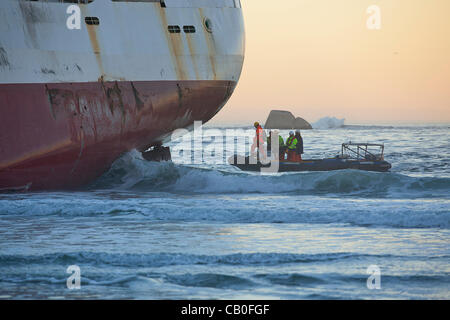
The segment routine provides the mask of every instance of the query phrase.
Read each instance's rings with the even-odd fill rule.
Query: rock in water
[[[304,119],[299,117],[295,118],[293,114],[289,111],[277,110],[272,110],[269,115],[266,121],[264,128],[267,129],[312,129],[312,126]]]
[[[295,118],[291,112],[287,111],[276,110],[272,110],[269,115],[267,119],[264,127],[267,129],[292,129]]]
[[[295,118],[293,128],[294,129],[312,129],[312,127],[310,123],[309,123],[304,119],[300,117]]]

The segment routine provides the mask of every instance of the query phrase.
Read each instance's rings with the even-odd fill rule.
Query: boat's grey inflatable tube
[[[278,172],[291,172],[314,171],[327,171],[347,169],[355,169],[369,171],[386,172],[392,167],[389,162],[382,160],[371,161],[367,160],[344,159],[338,158],[332,158],[328,159],[318,159],[304,160],[301,162],[292,162],[280,161],[278,165]],[[234,155],[228,159],[228,163],[244,171],[261,171],[261,169],[271,166],[271,163],[267,164],[262,164],[251,159],[249,156],[245,157],[238,155]]]

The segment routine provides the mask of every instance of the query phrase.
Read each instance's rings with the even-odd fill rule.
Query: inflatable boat
[[[358,143],[343,143],[341,153],[334,158],[314,159],[307,159],[297,162],[292,162],[282,159],[272,159],[264,161],[253,156],[246,156],[234,155],[228,159],[228,163],[244,171],[286,172],[317,171],[327,171],[347,169],[355,169],[359,170],[383,172],[389,171],[392,167],[390,163],[384,160],[384,145],[380,144]],[[375,147],[380,149],[377,153],[371,150]]]

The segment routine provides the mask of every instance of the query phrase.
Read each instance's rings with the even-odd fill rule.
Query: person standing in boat
[[[268,154],[272,152],[272,138],[278,136],[278,151],[276,150],[273,151],[278,152],[279,157],[282,159],[284,159],[285,147],[283,138],[279,135],[279,131],[277,130],[272,131],[269,132],[269,136],[267,138],[267,148]]]
[[[254,125],[256,132],[251,149],[251,153],[253,154],[255,153],[255,149],[258,149],[258,153],[257,158],[259,158],[258,155],[260,155],[264,159],[266,158],[266,154],[264,148],[264,140],[265,140],[264,136],[265,134],[263,129],[259,123],[260,122],[255,122]]]
[[[303,140],[301,135],[300,130],[296,130],[295,135],[296,140],[297,138],[296,153],[297,157],[297,161],[302,161],[302,156],[300,156],[304,153],[303,150]]]
[[[297,157],[296,156],[296,151],[297,139],[296,139],[293,131],[290,131],[289,136],[286,141],[286,147],[287,157],[287,161],[295,162]]]
[[[267,153],[269,157],[271,154],[271,148],[272,150],[271,146],[272,132],[270,129],[269,134],[267,137]]]
[[[284,160],[285,150],[286,148],[284,140],[282,136],[280,135],[278,130],[275,130],[275,136],[279,135],[278,136],[279,142],[279,151],[278,149],[279,159],[280,159]]]

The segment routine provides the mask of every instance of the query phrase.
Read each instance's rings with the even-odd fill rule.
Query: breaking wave
[[[379,173],[351,170],[270,175],[251,174],[234,170],[206,169],[175,164],[171,162],[152,163],[142,160],[137,152],[131,152],[118,159],[108,171],[84,192],[80,192],[75,196],[64,193],[52,193],[51,197],[38,193],[30,194],[25,197],[18,195],[3,196],[0,216],[16,215],[49,216],[65,218],[88,217],[122,219],[127,216],[138,221],[168,221],[238,223],[285,223],[342,224],[368,227],[413,228],[450,228],[449,192],[450,188],[450,178],[412,177],[396,173]],[[258,210],[254,207],[256,202]]]
[[[331,129],[343,127],[345,122],[345,119],[340,119],[333,117],[323,117],[317,121],[312,124],[313,129]]]
[[[242,172],[234,168],[218,169],[207,169],[175,164],[171,162],[155,163],[144,161],[137,152],[130,152],[115,162],[110,170],[88,188],[92,190],[97,189],[110,189],[177,193],[198,194],[226,194],[247,193],[280,194],[286,193],[304,195],[359,196],[373,198],[404,198],[408,199],[421,198],[448,198],[450,187],[450,178],[426,177],[413,177],[391,172],[385,173],[371,172],[356,170],[341,170],[326,172],[309,172],[274,174],[257,174]]]

